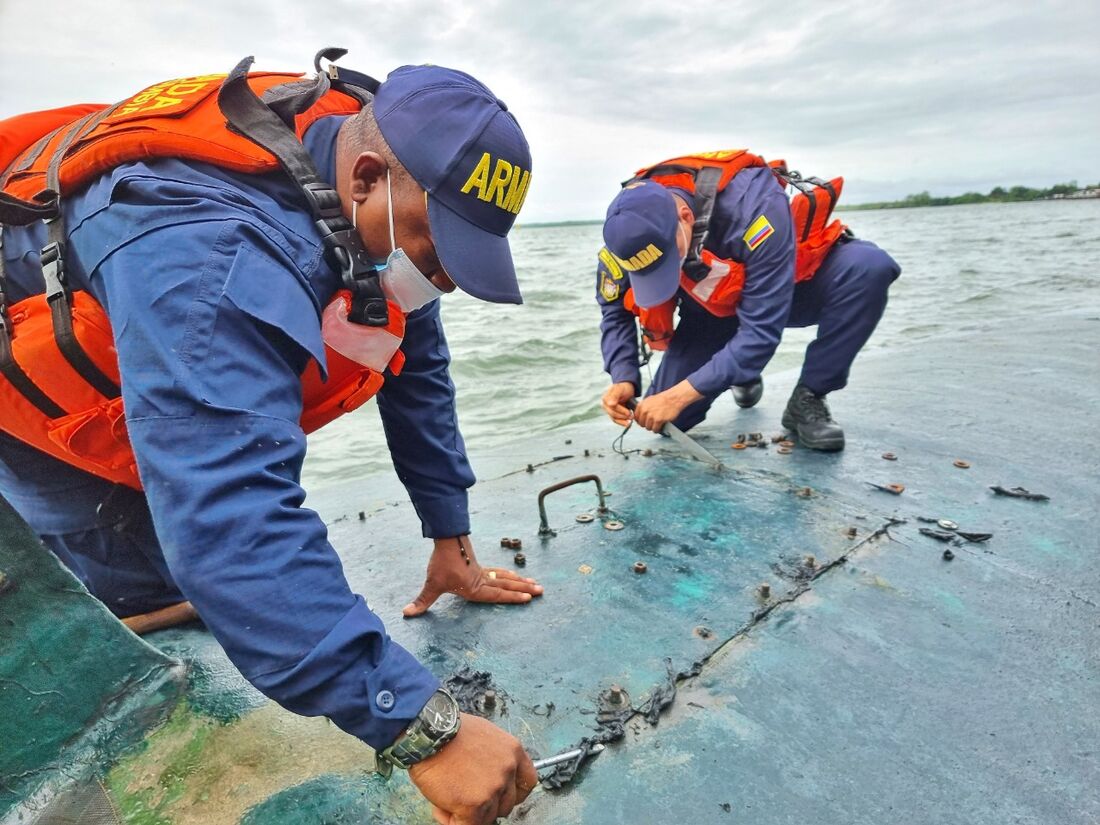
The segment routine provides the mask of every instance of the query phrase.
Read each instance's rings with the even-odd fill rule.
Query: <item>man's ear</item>
[[[384,182],[389,167],[387,162],[381,154],[373,151],[367,151],[359,154],[355,159],[352,166],[352,176],[350,193],[351,199],[362,204],[374,187]]]

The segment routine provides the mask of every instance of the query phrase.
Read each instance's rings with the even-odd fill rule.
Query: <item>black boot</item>
[[[803,445],[812,449],[824,451],[838,451],[843,449],[845,444],[843,430],[832,418],[824,397],[816,394],[808,388],[800,384],[794,390],[782,418],[782,424],[788,430],[797,434],[799,440]]]
[[[761,399],[763,392],[763,382],[761,377],[754,381],[744,385],[733,385],[732,391],[735,402],[740,408],[750,408],[756,405]]]

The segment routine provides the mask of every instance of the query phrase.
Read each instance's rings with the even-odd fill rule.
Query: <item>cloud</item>
[[[1048,184],[1065,179],[1100,181],[1100,5],[1056,0],[1029,4],[891,0],[874,4],[845,0],[774,3],[704,0],[686,6],[643,0],[540,4],[515,1],[382,3],[339,0],[313,5],[290,0],[160,3],[114,0],[91,4],[47,0],[25,3],[0,4],[0,30],[28,35],[8,38],[0,63],[5,81],[0,116],[82,100],[111,100],[164,77],[229,69],[244,54],[257,54],[259,67],[307,69],[314,50],[328,44],[349,47],[347,64],[378,76],[403,63],[430,62],[466,69],[488,83],[518,116],[532,145],[535,170],[522,221],[599,217],[620,181],[639,166],[686,151],[746,146],[811,173],[846,176],[850,201],[896,197],[924,189],[947,193],[1002,184]]]

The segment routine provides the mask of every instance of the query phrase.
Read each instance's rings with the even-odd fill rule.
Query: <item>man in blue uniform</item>
[[[320,517],[304,507],[299,479],[306,448],[299,374],[311,358],[324,358],[320,312],[341,285],[340,275],[325,261],[320,234],[294,184],[284,174],[244,175],[201,163],[161,158],[117,167],[62,201],[71,287],[91,293],[109,314],[117,348],[128,431],[146,494],[101,480],[0,433],[0,491],[52,550],[121,618],[189,600],[241,672],[265,694],[297,714],[326,716],[379,751],[389,747],[445,821],[487,823],[509,812],[538,781],[518,740],[484,720],[464,715],[451,720],[436,677],[387,635],[380,619],[350,590]],[[447,346],[435,297],[458,286],[478,298],[501,303],[522,302],[506,237],[521,201],[498,208],[484,190],[491,181],[479,171],[489,157],[530,173],[530,150],[516,120],[486,87],[458,71],[426,66],[397,69],[359,115],[319,119],[303,140],[321,177],[334,187],[370,258],[382,262],[401,249],[420,274],[405,282],[404,296],[427,304],[408,315],[401,376],[389,376],[377,398],[394,464],[434,547],[424,588],[404,613],[420,615],[445,591],[476,601],[524,603],[542,591],[533,580],[478,566],[471,542],[466,490],[475,482],[457,425]],[[39,224],[3,230],[4,289],[10,303],[44,291],[40,252],[47,239]]]
[[[603,232],[607,250],[613,257],[602,256],[597,273],[597,299],[601,307],[602,353],[612,383],[601,403],[610,418],[624,427],[632,420],[657,433],[670,421],[685,431],[702,421],[716,398],[731,387],[738,406],[751,407],[758,402],[763,392],[762,371],[776,350],[784,327],[818,326],[817,337],[808,347],[799,381],[786,408],[782,423],[808,447],[834,451],[844,448],[844,432],[832,418],[824,397],[846,385],[851,364],[879,321],[886,306],[888,288],[901,272],[894,260],[874,244],[845,235],[834,246],[812,278],[795,284],[796,247],[789,201],[770,167],[760,166],[741,169],[715,197],[703,248],[714,256],[743,266],[744,282],[735,313],[721,318],[683,288],[680,271],[696,233],[697,194],[682,188],[647,181],[626,186],[609,206]],[[628,284],[637,307],[653,308],[675,299],[680,316],[651,386],[633,412],[628,405],[641,391],[636,316],[623,305]],[[638,250],[649,250],[638,259]]]

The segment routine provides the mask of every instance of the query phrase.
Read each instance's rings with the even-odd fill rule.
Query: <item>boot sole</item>
[[[787,414],[785,413],[782,419],[782,427],[798,436],[799,442],[804,446],[819,451],[830,452],[843,450],[845,446],[845,440],[843,435],[838,438],[814,440],[805,438],[798,429],[797,422]]]

